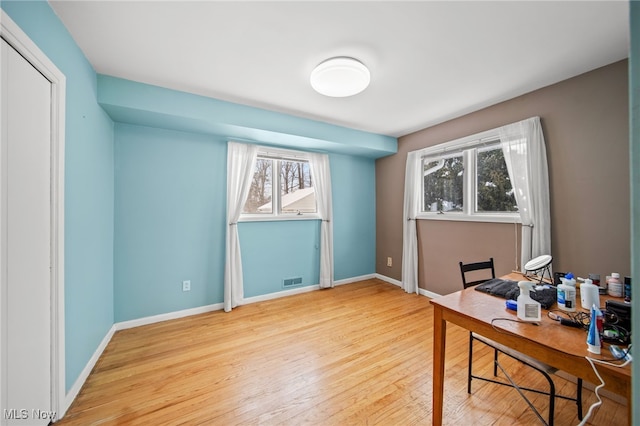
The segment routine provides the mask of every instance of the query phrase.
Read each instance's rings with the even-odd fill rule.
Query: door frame
[[[50,178],[51,188],[51,215],[50,262],[51,296],[50,304],[51,322],[51,410],[56,411],[57,419],[63,418],[68,406],[66,399],[65,358],[64,276],[64,178],[66,87],[66,77],[55,65],[3,10],[0,10],[0,36],[19,53],[51,83],[51,164],[51,174]],[[6,368],[6,355],[4,345],[0,341],[0,369]],[[0,294],[0,312],[6,312],[7,299]],[[0,390],[0,402],[6,402],[6,390],[1,385]],[[3,132],[3,124],[0,119],[0,132]],[[0,262],[2,264],[5,254],[1,254]]]

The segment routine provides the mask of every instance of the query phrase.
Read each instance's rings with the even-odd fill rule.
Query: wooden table
[[[489,295],[470,288],[444,296],[435,298],[430,301],[434,308],[433,387],[433,425],[441,425],[443,420],[444,384],[446,333],[446,322],[450,322],[522,352],[559,369],[596,385],[601,384],[585,357],[611,359],[607,344],[602,347],[602,355],[593,355],[587,351],[586,334],[584,330],[563,326],[547,317],[547,312],[543,309],[541,322],[538,327],[530,324],[507,321],[496,321],[493,328],[491,321],[495,318],[517,318],[516,312],[506,309],[504,299]],[[629,424],[631,421],[631,369],[629,364],[624,369],[600,364],[595,365],[606,384],[605,389],[625,397],[627,401]],[[501,278],[518,281],[523,279],[521,275],[510,274]],[[604,306],[604,300],[612,297],[601,296],[601,306]]]

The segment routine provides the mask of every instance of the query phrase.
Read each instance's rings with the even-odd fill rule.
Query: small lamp
[[[553,279],[551,275],[551,270],[552,256],[548,255],[541,255],[535,258],[534,258],[529,261],[524,265],[525,275],[527,278],[531,277],[530,272],[534,276],[538,276],[539,280],[539,284],[542,284],[545,274],[545,273],[549,276],[549,280],[553,283]]]

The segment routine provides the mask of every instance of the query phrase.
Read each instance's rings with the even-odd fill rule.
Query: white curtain
[[[418,251],[416,215],[417,217],[419,207],[421,182],[419,170],[421,164],[418,151],[408,153],[406,164],[403,218],[403,248],[402,271],[402,286],[405,291],[409,293],[419,293],[418,286]]]
[[[499,129],[500,140],[510,178],[514,191],[522,223],[521,256],[521,270],[526,262],[540,255],[551,254],[550,209],[548,171],[545,143],[539,116],[504,126]]]
[[[320,271],[319,284],[320,288],[330,288],[334,286],[333,277],[334,272],[333,251],[333,236],[331,179],[328,154],[311,153],[310,156],[310,162],[314,184],[318,213],[321,217],[320,242]]]
[[[228,312],[243,302],[243,279],[241,253],[237,223],[249,193],[257,154],[257,146],[248,144],[229,142],[227,158],[227,215],[226,252],[224,286],[224,310]]]

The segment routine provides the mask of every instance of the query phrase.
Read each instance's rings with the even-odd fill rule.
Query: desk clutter
[[[625,302],[631,302],[631,292],[632,288],[631,283],[631,277],[626,276],[621,280],[620,273],[614,272],[606,276],[604,281],[601,281],[601,277],[600,274],[589,273],[587,279],[578,278],[578,281],[587,282],[594,285],[598,288],[600,295],[607,295],[619,298],[624,298]],[[553,275],[553,281],[554,285],[558,285],[562,283],[563,279],[569,275],[574,276],[571,272],[566,273],[562,272],[555,272]],[[576,286],[575,280],[572,285]]]
[[[487,281],[484,283],[476,286],[475,290],[489,294],[509,300],[517,300],[520,293],[520,290],[516,281],[495,278]],[[530,292],[530,297],[534,300],[540,303],[542,308],[548,310],[556,303],[557,293],[556,289],[548,285],[544,285],[542,286],[535,286],[535,292]]]
[[[596,306],[601,314],[602,320],[597,326],[601,341],[612,344],[620,344],[627,345],[631,343],[631,277],[624,277],[624,281],[620,281],[620,274],[615,272],[607,276],[603,283],[600,279],[600,275],[590,273],[586,279],[577,278],[578,284],[571,273],[555,272],[554,281],[558,289],[558,307],[565,312],[576,312],[561,304],[561,299],[566,299],[573,286],[575,292],[576,283],[579,290],[582,310],[591,310],[591,306]],[[582,324],[583,328],[588,328],[589,324],[576,317],[569,319],[574,323]],[[600,295],[608,295],[615,299],[605,299],[605,306],[600,306]],[[571,323],[563,321],[563,326]]]
[[[576,281],[571,273],[556,273],[553,277],[558,279],[558,285],[554,286],[549,284],[533,285],[534,291],[529,292],[529,297],[539,303],[543,309],[548,310],[548,316],[556,321],[561,325],[589,330],[593,317],[598,322],[594,326],[600,341],[611,344],[620,345],[629,345],[631,341],[631,305],[624,299],[609,299],[605,301],[605,306],[600,306],[599,287],[593,283],[593,279],[584,279],[579,287],[581,301],[580,305],[576,305]],[[517,310],[517,305],[516,301],[521,292],[517,281],[495,278],[475,286],[475,290],[508,300],[506,304],[508,309]],[[631,277],[624,277],[630,288]],[[597,310],[592,310],[593,305]]]

